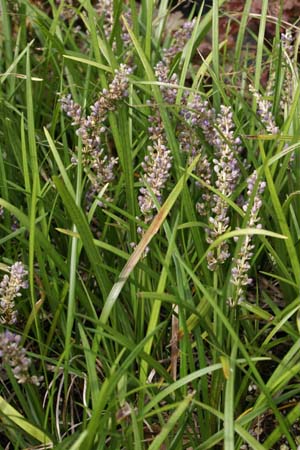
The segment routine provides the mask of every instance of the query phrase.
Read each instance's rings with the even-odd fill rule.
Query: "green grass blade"
[[[220,95],[218,86],[215,81],[220,79],[220,75],[219,52],[219,0],[214,0],[212,6],[212,64],[214,73],[213,90],[213,98],[214,108],[218,111],[220,107]]]
[[[159,281],[157,288],[157,294],[161,294],[165,291],[168,275],[170,262],[174,251],[175,241],[177,233],[177,225],[175,224],[169,243],[168,250],[165,258],[165,262]],[[151,313],[147,329],[147,334],[151,334],[156,327],[158,322],[162,302],[156,298],[152,306]],[[146,382],[148,369],[147,364],[142,362],[140,370],[141,377],[140,377],[142,385]],[[147,341],[145,349],[144,348],[145,353],[150,354],[153,341],[153,337]]]
[[[103,261],[96,247],[93,242],[93,237],[89,226],[83,212],[77,205],[69,192],[61,180],[57,176],[52,178],[72,221],[76,226],[82,241],[84,247],[92,267],[99,287],[105,300],[109,292],[110,282],[106,272],[103,267]]]
[[[276,191],[273,179],[267,162],[267,158],[264,149],[263,145],[260,141],[260,149],[264,165],[264,170],[267,182],[271,200],[274,208],[275,214],[277,220],[282,233],[288,238],[285,241],[285,245],[289,256],[294,275],[294,280],[298,287],[300,287],[300,263],[290,231],[288,224],[287,224],[284,212]]]
[[[146,343],[147,339],[151,338],[151,335],[145,337],[142,341],[137,344],[121,365],[119,360],[121,360],[126,349],[122,349],[120,353],[117,357],[111,369],[111,375],[104,380],[94,406],[92,416],[87,428],[88,433],[86,439],[80,447],[80,450],[90,450],[94,448],[93,444],[95,436],[99,433],[99,425],[106,403],[110,401],[118,382],[124,374],[126,370],[138,356],[141,352]],[[154,332],[158,332],[161,325],[160,324]]]
[[[181,192],[188,177],[192,172],[199,158],[195,158],[191,165],[189,167],[186,174],[184,174],[173,189],[172,191],[145,233],[141,240],[135,249],[133,253],[120,273],[118,281],[114,284],[109,294],[99,319],[100,323],[106,323],[113,307],[122,289],[128,278],[143,255],[146,248],[153,237],[159,230]]]
[[[19,412],[8,403],[6,402],[4,398],[0,396],[0,414],[3,416],[8,418],[19,427],[29,435],[35,438],[39,442],[45,445],[53,445],[51,439],[41,430],[27,421]]]
[[[57,150],[54,142],[47,129],[44,126],[44,132],[50,148],[54,157],[56,163],[58,167],[63,180],[68,191],[72,196],[75,200],[75,193],[71,182],[68,176],[63,162]]]
[[[81,324],[79,324],[79,330],[86,361],[87,365],[87,371],[89,382],[93,408],[96,404],[97,396],[99,392],[99,381],[96,368],[95,362],[95,358],[90,347],[86,334]]]
[[[234,439],[234,430],[235,426],[234,419],[234,408],[235,386],[235,369],[236,371],[235,360],[237,351],[237,347],[236,343],[233,345],[231,357],[228,362],[228,372],[227,376],[225,392],[225,396],[224,423],[224,450],[235,450]]]
[[[149,447],[149,450],[157,450],[161,449],[161,446],[176,425],[189,406],[193,399],[194,393],[189,395],[185,398],[183,400],[175,410],[171,416],[166,424],[165,424],[160,432],[153,441]]]

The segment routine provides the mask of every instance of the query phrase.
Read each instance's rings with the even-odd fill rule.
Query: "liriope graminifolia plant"
[[[223,42],[220,47],[216,34],[220,9],[214,4],[213,14],[180,22],[172,33],[165,2],[160,2],[157,12],[152,2],[106,1],[77,3],[70,1],[47,4],[47,15],[39,13],[33,1],[27,4],[32,35],[36,29],[39,48],[27,47],[27,61],[19,60],[15,71],[26,68],[26,79],[10,79],[7,92],[6,73],[1,80],[9,114],[4,123],[6,155],[0,154],[1,178],[9,181],[1,183],[1,244],[10,267],[29,256],[21,285],[28,275],[33,312],[26,301],[18,302],[18,288],[8,289],[12,268],[1,284],[2,307],[1,352],[9,381],[1,392],[30,422],[47,431],[60,448],[130,448],[158,450],[165,440],[166,448],[202,448],[222,445],[228,448],[258,448],[266,437],[254,432],[256,420],[263,420],[262,411],[276,415],[280,431],[290,442],[289,429],[279,411],[284,400],[293,397],[288,385],[297,367],[297,331],[293,321],[297,310],[297,258],[292,259],[291,239],[279,240],[288,220],[293,238],[297,236],[296,191],[297,173],[293,159],[296,121],[288,119],[298,108],[292,99],[297,83],[293,39],[288,31],[280,38],[279,28],[272,52],[264,47],[261,32],[257,48],[263,52],[269,80],[266,87],[260,86],[261,64],[253,68],[250,59],[233,61],[235,73],[231,75],[231,58]],[[213,54],[203,60],[200,47],[213,16]],[[263,374],[261,358],[273,358],[275,378]],[[286,292],[278,304],[264,285]],[[38,350],[41,364],[35,364],[37,379],[32,376],[34,356],[24,348]],[[281,358],[276,351],[280,339],[292,348]],[[241,37],[247,26],[247,0],[240,28]],[[10,231],[9,214],[16,216],[20,227]],[[47,92],[37,88],[43,77],[50,83]],[[217,53],[223,56],[218,72],[214,73]],[[13,134],[8,123],[18,111]],[[35,445],[26,435],[21,448]],[[24,48],[25,21],[18,47]],[[32,92],[37,103],[29,115]],[[276,440],[272,434],[269,440],[270,449]],[[30,77],[30,62],[35,72]],[[43,300],[33,304],[39,295]]]

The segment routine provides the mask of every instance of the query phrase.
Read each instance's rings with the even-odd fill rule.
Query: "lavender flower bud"
[[[181,52],[188,41],[191,37],[195,24],[195,20],[189,22],[185,22],[182,27],[177,30],[174,34],[173,43],[171,47],[167,49],[164,49],[164,55],[163,60],[166,65],[169,66],[171,62],[176,55]]]
[[[65,96],[58,100],[61,104],[62,109],[67,115],[69,117],[73,120],[72,125],[78,125],[81,123],[81,119],[82,113],[81,106],[73,101],[70,93],[66,96]]]
[[[276,134],[279,132],[279,128],[277,127],[275,123],[275,119],[272,113],[272,105],[271,101],[267,98],[268,99],[264,99],[260,93],[256,91],[256,89],[251,85],[250,84],[249,89],[250,91],[256,99],[258,108],[257,107],[257,112],[260,117],[261,121],[265,127],[267,131],[271,134]],[[270,87],[267,91],[268,96],[271,94],[270,89]]]
[[[90,108],[90,113],[87,117],[83,114],[80,106],[74,103],[70,95],[61,99],[62,108],[73,121],[72,125],[78,127],[76,132],[80,137],[83,143],[82,156],[82,163],[84,167],[88,172],[93,185],[91,191],[98,195],[105,184],[111,182],[114,178],[114,171],[115,167],[118,163],[118,159],[109,155],[105,139],[105,135],[108,130],[106,123],[108,113],[116,109],[119,101],[128,96],[129,76],[132,72],[132,68],[122,63],[117,71],[115,70],[114,77],[107,89],[103,89],[99,97]],[[76,163],[77,159],[73,154],[72,159],[72,163]]]
[[[248,277],[248,272],[250,269],[250,261],[253,255],[254,246],[252,243],[252,238],[250,235],[246,235],[243,240],[238,256],[234,261],[234,265],[231,271],[231,283],[235,286],[236,292],[235,291],[236,303],[234,304],[240,304],[245,298],[245,287],[252,283],[252,279]],[[262,204],[261,196],[265,188],[266,184],[263,180],[257,186],[257,191],[251,206],[247,227],[253,228],[254,227],[259,228],[262,226],[258,223],[260,219],[258,215]],[[255,170],[247,181],[247,193],[248,199],[243,208],[246,213],[250,207],[250,199],[253,194],[254,186],[257,185],[257,172]]]
[[[215,185],[222,195],[229,198],[234,191],[240,175],[236,154],[238,150],[237,144],[233,132],[234,127],[231,109],[222,105],[221,110],[216,119],[217,128],[212,139],[218,157],[213,160],[216,177]],[[214,213],[212,226],[209,230],[207,238],[208,243],[210,243],[228,230],[229,226],[228,207],[228,203],[221,197],[214,194],[212,197],[212,212]],[[212,255],[208,255],[208,266],[210,270],[215,270],[218,263],[224,263],[230,256],[229,247],[226,241],[223,241],[214,251]]]
[[[202,215],[210,214],[208,221],[210,226],[207,230],[207,242],[211,244],[218,237],[226,232],[229,227],[228,204],[223,197],[230,197],[234,191],[240,176],[240,171],[237,156],[241,150],[241,139],[234,136],[234,128],[233,115],[231,109],[222,104],[220,112],[217,116],[214,109],[209,107],[208,102],[201,99],[200,95],[196,94],[187,102],[186,108],[180,112],[191,129],[185,128],[180,134],[180,139],[181,147],[184,151],[191,150],[192,155],[198,152],[203,153],[196,133],[197,128],[201,130],[208,144],[212,145],[214,157],[211,163],[204,153],[197,166],[196,172],[200,179],[208,185],[214,185],[222,195],[222,197],[216,194],[212,195],[210,191],[201,187],[203,192],[200,200],[196,205],[197,211]],[[219,263],[223,263],[230,257],[228,245],[224,240],[216,249],[208,254],[208,266],[210,270],[215,270]]]
[[[162,61],[161,61],[156,65],[155,69],[155,73],[156,77],[160,83],[168,83],[174,85],[174,87],[172,86],[165,86],[161,85],[160,88],[161,91],[164,99],[168,104],[175,104],[177,94],[178,86],[178,76],[174,73],[170,79],[168,74],[169,72],[169,67]]]
[[[283,113],[287,115],[290,108],[291,102],[291,98],[294,98],[295,84],[293,74],[293,66],[295,49],[294,42],[294,37],[291,29],[287,29],[285,33],[282,33],[281,37],[282,51],[282,66],[284,77],[282,87],[282,93],[280,101],[280,106]]]
[[[43,377],[30,376],[29,372],[29,368],[31,364],[31,359],[26,356],[26,350],[20,346],[21,336],[15,334],[7,330],[4,332],[0,333],[0,358],[2,366],[7,365],[11,367],[14,376],[20,384],[28,382],[39,386],[40,382],[43,378]]]
[[[145,221],[148,222],[153,219],[153,212],[156,208],[152,195],[156,197],[159,203],[161,202],[163,190],[168,179],[172,161],[171,152],[167,147],[163,124],[158,113],[157,112],[156,121],[157,119],[156,126],[152,128],[152,133],[149,140],[152,140],[153,144],[147,148],[148,152],[142,164],[142,167],[144,171],[144,176],[141,176],[140,181],[142,182],[145,180],[149,186],[151,192],[145,187],[140,188],[140,195],[138,198],[140,209],[142,213],[145,217]]]
[[[104,33],[107,39],[109,40],[112,30],[114,21],[113,12],[113,0],[97,0],[96,4],[95,5],[95,10],[97,14],[101,17],[103,17],[103,25]]]
[[[28,272],[24,268],[23,264],[19,262],[14,263],[9,270],[10,276],[6,274],[0,283],[0,322],[4,324],[12,324],[16,323],[17,317],[17,312],[15,309],[15,298],[21,296],[20,289],[26,289],[28,286],[27,280],[25,278]]]

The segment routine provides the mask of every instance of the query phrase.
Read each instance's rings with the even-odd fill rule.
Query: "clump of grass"
[[[299,285],[300,281],[299,236],[298,112],[300,89],[294,26],[283,30],[279,19],[272,44],[263,38],[268,18],[265,4],[261,12],[258,37],[247,31],[247,17],[251,2],[246,2],[243,14],[228,19],[240,22],[236,48],[230,49],[218,39],[218,23],[223,17],[222,1],[204,15],[179,20],[175,32],[170,28],[174,18],[166,2],[103,1],[79,3],[64,1],[41,5],[26,0],[12,3],[1,1],[1,49],[0,218],[1,270],[7,271],[0,285],[1,433],[0,448],[103,449],[227,449],[272,449],[285,445],[297,450],[299,406]],[[199,51],[209,31],[212,35],[210,52],[204,60]],[[271,432],[265,432],[271,416]],[[253,53],[249,40],[257,51]]]

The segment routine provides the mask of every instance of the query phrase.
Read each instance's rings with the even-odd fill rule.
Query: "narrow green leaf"
[[[162,429],[150,445],[149,450],[157,450],[161,449],[161,446],[173,429],[177,424],[179,420],[189,406],[192,401],[195,392],[183,399],[183,400],[176,409]]]
[[[67,174],[67,172],[58,152],[56,148],[55,144],[46,127],[44,127],[44,132],[50,148],[60,172],[63,180],[69,192],[75,200],[75,193],[71,182]]]
[[[91,394],[93,408],[96,404],[97,396],[99,392],[99,381],[95,361],[95,357],[92,353],[86,334],[81,324],[78,324],[81,339],[84,352],[85,358],[87,365],[87,371],[89,382],[89,387]]]
[[[103,262],[98,250],[94,244],[92,234],[84,213],[76,204],[72,196],[66,188],[61,179],[55,176],[53,180],[58,191],[62,199],[68,213],[72,221],[76,226],[81,238],[84,247],[92,267],[98,284],[104,299],[107,297],[109,290],[110,282],[105,269],[103,267]]]
[[[194,169],[199,159],[199,155],[189,167],[186,174],[184,174],[173,189],[172,191],[145,233],[144,235],[120,273],[118,281],[113,286],[109,294],[99,319],[100,323],[106,323],[110,313],[122,289],[128,278],[143,255],[146,248],[155,234],[157,233],[181,192],[186,181]]]
[[[229,370],[226,382],[225,394],[225,398],[224,421],[224,450],[235,450],[234,433],[235,424],[234,421],[234,413],[235,383],[235,361],[237,350],[237,344],[233,342],[233,346],[231,356],[229,360]]]
[[[293,270],[295,282],[297,283],[298,288],[300,288],[300,264],[297,252],[291,234],[289,227],[286,221],[285,215],[280,201],[278,197],[272,176],[269,167],[267,163],[268,159],[265,153],[264,148],[261,142],[259,144],[264,166],[263,166],[267,182],[271,200],[274,208],[275,215],[280,227],[281,231],[286,237],[285,243],[288,254],[290,258],[291,265]]]
[[[95,407],[94,405],[92,416],[87,428],[87,436],[83,443],[78,450],[90,450],[94,448],[94,439],[97,433],[101,432],[101,428],[98,427],[101,420],[106,403],[110,400],[114,390],[116,388],[117,384],[128,368],[141,352],[146,343],[147,339],[151,338],[152,334],[144,338],[141,342],[137,343],[135,347],[121,364],[120,361],[125,353],[126,349],[122,349],[113,364],[110,377],[107,377],[102,384],[101,388],[97,397]],[[153,333],[157,333],[161,326],[160,324]]]
[[[8,403],[6,401],[3,397],[0,396],[0,415],[6,417],[14,423],[29,435],[35,438],[36,440],[45,445],[53,445],[52,441],[44,432],[35,426],[31,424],[14,408]]]
[[[69,59],[76,62],[83,64],[84,64],[97,68],[109,73],[112,73],[113,71],[111,67],[105,65],[95,61],[88,59],[84,57],[79,57],[75,55],[74,55],[70,52],[68,53],[63,55],[63,56],[65,59]]]

